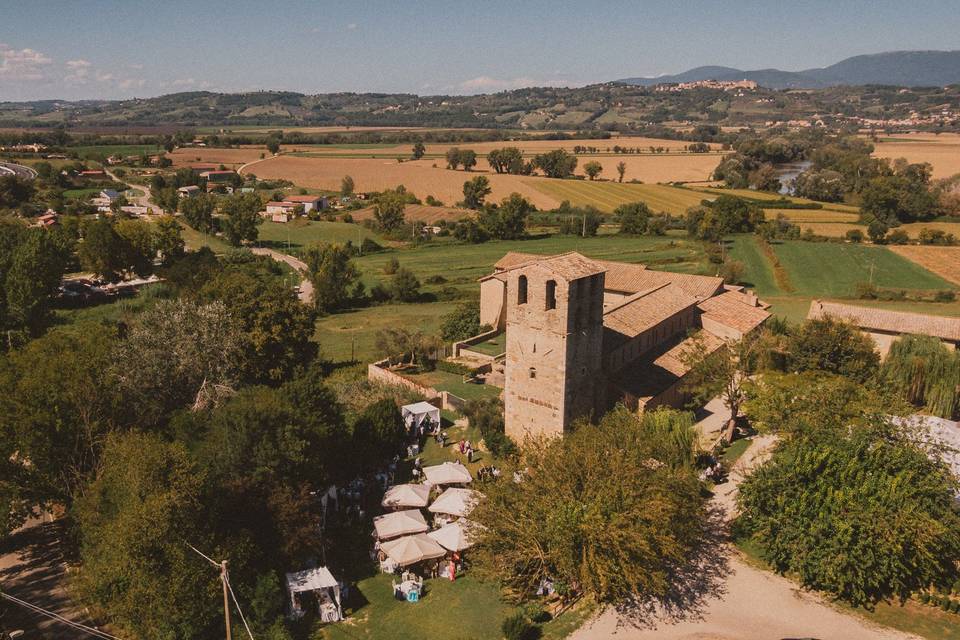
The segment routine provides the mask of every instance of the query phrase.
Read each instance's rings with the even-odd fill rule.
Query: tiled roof
[[[762,308],[748,304],[749,297],[736,291],[729,291],[718,296],[711,297],[699,303],[698,307],[703,311],[703,316],[745,334],[753,330],[769,318],[771,314]]]
[[[597,261],[589,259],[579,253],[573,252],[555,255],[543,255],[509,252],[494,265],[498,271],[510,270],[524,266],[535,264],[540,267],[565,280],[574,280],[602,273],[604,269]]]
[[[323,196],[307,195],[289,195],[284,198],[284,201],[288,202],[301,203],[311,203],[320,200]]]
[[[652,270],[641,264],[601,260],[590,260],[605,271],[605,289],[627,293],[639,293],[670,283],[676,284],[687,293],[699,299],[710,297],[723,287],[722,278]],[[552,260],[552,256],[515,252],[509,252],[493,266],[498,270],[509,270],[533,261]]]
[[[668,283],[633,295],[604,312],[603,320],[604,327],[630,338],[638,335],[697,303],[697,299],[687,293],[675,284]]]
[[[891,333],[928,335],[951,341],[960,341],[960,318],[954,318],[895,311],[814,300],[811,304],[807,318],[821,318],[828,316],[849,321],[862,329],[891,332]]]
[[[689,372],[690,368],[683,362],[684,354],[695,348],[699,337],[704,349],[704,355],[713,353],[726,344],[723,340],[706,331],[702,331],[696,336],[691,336],[681,339],[676,339],[666,344],[649,357],[623,369],[614,382],[619,389],[638,398],[641,404],[667,390]]]

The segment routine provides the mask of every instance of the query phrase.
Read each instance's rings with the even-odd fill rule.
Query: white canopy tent
[[[445,490],[429,507],[429,511],[433,513],[439,513],[462,517],[469,515],[479,500],[481,496],[480,492],[468,489],[458,488],[451,487]]]
[[[406,405],[401,408],[401,414],[408,431],[423,425],[426,430],[427,422],[431,426],[439,425],[441,422],[441,414],[440,409],[425,401],[415,403]]]
[[[373,519],[378,540],[386,540],[406,535],[419,533],[427,531],[429,527],[423,515],[419,509],[406,510],[393,512]]]
[[[383,507],[392,508],[417,508],[426,507],[429,501],[430,486],[423,484],[403,484],[390,487],[386,492],[381,503]]]
[[[381,547],[382,551],[399,566],[406,566],[430,559],[440,558],[446,555],[446,550],[434,540],[422,532],[415,535],[411,535],[384,542]]]
[[[301,571],[286,574],[287,585],[291,600],[291,612],[297,615],[303,612],[296,597],[297,593],[319,591],[321,597],[320,612],[323,619],[328,622],[343,620],[342,612],[339,583],[325,566]],[[327,602],[323,602],[325,594]]]
[[[444,462],[442,464],[423,468],[426,479],[431,485],[456,484],[461,484],[470,483],[472,479],[470,472],[464,465],[459,462]]]
[[[453,523],[446,525],[439,529],[429,532],[427,535],[449,551],[458,552],[462,551],[473,545],[476,541],[478,529],[482,526],[465,519],[461,519]]]

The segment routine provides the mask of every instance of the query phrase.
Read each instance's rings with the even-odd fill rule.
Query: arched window
[[[527,304],[527,278],[524,274],[518,277],[518,281],[517,304]]]
[[[552,280],[546,282],[545,310],[551,310],[556,308],[556,282]]]
[[[535,379],[536,377],[536,368],[530,366],[529,371],[529,378],[531,379]]]

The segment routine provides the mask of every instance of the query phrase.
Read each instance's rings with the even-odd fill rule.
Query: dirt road
[[[305,304],[313,304],[313,286],[310,280],[306,277],[307,269],[307,265],[295,257],[267,248],[251,248],[253,253],[259,255],[266,255],[277,261],[286,263],[301,275],[302,279],[299,286],[300,287],[298,298]]]
[[[150,214],[159,215],[163,213],[161,209],[149,201],[149,187],[142,185],[132,184],[120,179],[114,174],[108,170],[104,170],[112,180],[124,184],[131,189],[143,193],[144,195],[132,197],[128,197],[128,201],[137,206],[146,207]]]
[[[729,573],[725,579],[725,593],[708,599],[701,610],[686,620],[678,622],[665,619],[649,620],[649,628],[618,627],[618,618],[614,612],[605,612],[572,635],[570,640],[777,640],[787,638],[814,638],[818,640],[904,640],[916,637],[890,629],[876,626],[831,606],[816,594],[802,590],[793,582],[776,574],[747,565],[732,548],[726,550],[730,554]],[[774,436],[758,436],[731,470],[728,482],[716,488],[714,502],[725,510],[728,518],[734,516],[737,487],[751,470],[768,457],[775,443]]]

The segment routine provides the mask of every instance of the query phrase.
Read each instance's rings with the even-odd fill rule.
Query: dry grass
[[[874,143],[875,150],[873,156],[890,159],[905,158],[912,163],[929,162],[933,167],[933,175],[934,179],[948,177],[960,172],[960,134],[905,134],[886,138],[882,138],[880,142]]]
[[[423,160],[399,163],[395,160],[350,158],[322,158],[291,156],[280,156],[256,164],[249,170],[261,178],[285,178],[300,186],[338,191],[344,175],[350,175],[354,180],[356,189],[361,192],[382,190],[402,185],[422,200],[431,195],[448,205],[463,199],[463,183],[478,175],[486,175],[490,181],[492,193],[488,200],[499,200],[516,191],[526,197],[539,208],[551,209],[560,203],[528,185],[535,178],[507,175],[498,175],[480,171],[467,172],[446,170],[438,161]]]
[[[803,231],[809,228],[819,235],[841,237],[850,229],[859,229],[866,235],[867,225],[839,222],[828,222],[797,222]],[[896,229],[905,231],[910,238],[917,239],[922,229],[937,229],[960,237],[960,223],[942,222],[921,222],[901,225]]]
[[[946,247],[906,245],[904,246],[891,246],[890,250],[951,282],[960,285],[960,247]]]
[[[713,171],[720,162],[720,156],[716,154],[650,155],[617,155],[613,156],[585,155],[578,156],[579,160],[576,173],[584,176],[583,166],[588,162],[597,161],[604,167],[601,175],[603,179],[612,181],[618,179],[617,164],[623,162],[626,166],[625,181],[638,180],[645,183],[704,181],[709,179]]]
[[[181,167],[201,163],[205,164],[209,163],[222,164],[229,168],[235,168],[243,164],[259,159],[261,154],[269,155],[265,147],[259,146],[226,149],[214,148],[180,148],[167,155],[172,160],[175,167]]]
[[[859,214],[831,210],[795,209],[765,209],[765,214],[767,219],[774,219],[780,214],[789,221],[796,223],[855,223],[859,218]]]

